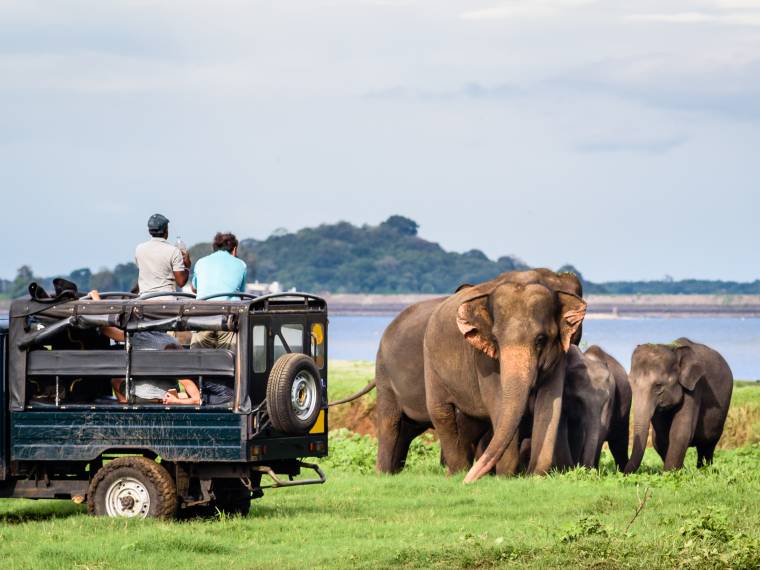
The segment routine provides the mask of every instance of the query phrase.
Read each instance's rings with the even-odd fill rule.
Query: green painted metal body
[[[303,327],[302,339],[296,345],[309,355],[314,350],[310,343],[310,325],[319,323],[327,330],[326,308],[322,305],[282,303],[265,300],[263,306],[245,305],[251,310],[250,327],[264,327],[267,333],[260,337],[264,343],[257,355],[266,365],[258,368],[252,364],[251,357],[241,359],[236,368],[244,386],[248,386],[255,408],[246,414],[209,406],[166,406],[159,404],[73,404],[66,402],[44,405],[37,403],[18,409],[13,406],[10,388],[9,354],[14,336],[6,320],[0,321],[0,496],[40,498],[84,494],[91,473],[86,466],[98,468],[105,456],[132,454],[153,456],[207,477],[229,477],[255,473],[258,466],[271,466],[279,473],[298,473],[298,458],[327,456],[327,408],[323,408],[320,433],[293,436],[277,432],[259,412],[269,372],[276,358],[274,343],[282,325],[295,324]],[[327,366],[325,355],[321,370],[325,403]]]
[[[12,461],[91,461],[105,453],[127,452],[131,450],[147,450],[167,461],[180,462],[255,462],[307,456],[322,456],[327,453],[309,451],[309,443],[322,442],[326,451],[327,434],[312,434],[304,436],[260,436],[251,440],[247,436],[249,417],[228,412],[187,411],[161,408],[154,411],[136,410],[92,411],[42,411],[12,412],[10,418],[10,457]],[[254,447],[258,447],[259,454],[253,455]]]

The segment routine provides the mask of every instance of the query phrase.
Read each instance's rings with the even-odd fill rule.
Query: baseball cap
[[[168,218],[167,218],[161,214],[154,214],[149,218],[148,223],[148,229],[150,233],[157,232],[162,232],[166,230],[168,226],[169,222]]]

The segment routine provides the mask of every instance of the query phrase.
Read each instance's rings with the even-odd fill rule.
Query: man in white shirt
[[[138,287],[141,295],[156,292],[173,292],[187,284],[191,262],[188,252],[184,252],[167,241],[169,220],[161,214],[155,214],[148,219],[148,230],[152,239],[138,245],[135,252],[135,259],[139,270],[138,279]]]

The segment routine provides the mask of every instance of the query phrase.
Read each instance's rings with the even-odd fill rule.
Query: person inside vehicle
[[[138,287],[141,294],[160,292],[173,292],[187,284],[191,262],[189,253],[181,250],[168,242],[168,232],[169,220],[161,214],[153,214],[148,221],[148,229],[151,239],[138,245],[135,251],[135,260],[138,267]]]
[[[181,346],[178,340],[173,336],[161,331],[142,331],[132,334],[132,347],[137,350],[162,350],[168,345],[175,345],[177,349]],[[101,334],[117,342],[123,343],[126,339],[126,334],[124,330],[114,326],[105,326],[100,329]],[[91,290],[88,295],[93,300],[100,301],[101,297],[98,290]]]
[[[237,257],[238,251],[238,241],[235,234],[219,232],[214,236],[213,245],[213,253],[198,260],[195,264],[191,286],[198,299],[222,293],[237,292],[244,292],[247,279],[247,267],[245,262]],[[201,331],[192,333],[191,348],[222,348],[234,350],[236,342],[236,334],[229,331]],[[213,300],[230,300],[236,297],[215,297]]]
[[[201,401],[199,389],[192,379],[184,378],[178,380],[170,379],[145,379],[139,378],[134,380],[134,403],[155,403],[189,405],[199,405]],[[115,395],[120,403],[127,403],[128,399],[123,390],[125,378],[115,378],[112,382]],[[167,344],[163,350],[176,350],[181,349],[178,345]],[[180,386],[185,390],[182,394],[177,390]]]

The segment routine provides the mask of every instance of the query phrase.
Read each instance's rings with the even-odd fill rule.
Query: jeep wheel
[[[100,516],[135,518],[144,518],[148,517],[164,519],[172,518],[176,513],[177,501],[175,484],[166,469],[151,459],[140,457],[122,457],[110,461],[97,472],[90,485],[88,493],[88,513]]]
[[[321,409],[321,389],[319,372],[310,356],[298,353],[289,353],[281,356],[275,363],[269,376],[266,393],[267,410],[273,427],[277,430],[288,434],[299,435],[308,433],[316,421]]]

